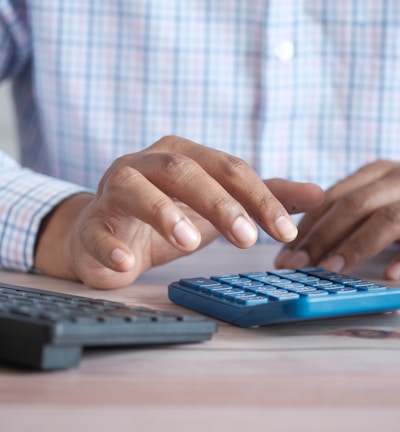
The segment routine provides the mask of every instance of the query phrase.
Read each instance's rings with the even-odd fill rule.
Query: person
[[[397,85],[400,59],[397,41],[399,6],[394,2],[372,0],[341,2],[279,0],[247,2],[238,0],[214,1],[140,0],[64,2],[60,0],[8,0],[0,5],[0,78],[12,78],[19,131],[21,166],[4,154],[0,158],[0,265],[4,268],[40,271],[53,276],[77,279],[97,288],[113,288],[131,283],[142,271],[205,246],[220,233],[238,247],[251,247],[258,238],[256,225],[277,241],[289,242],[277,258],[277,266],[324,263],[326,267],[347,271],[398,239],[398,146],[400,89]],[[387,277],[400,278],[399,257],[385,268]],[[297,229],[289,217],[290,212],[307,212]],[[328,189],[325,200],[321,191],[314,183]]]

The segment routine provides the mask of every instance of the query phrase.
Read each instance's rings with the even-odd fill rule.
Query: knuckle
[[[396,164],[390,171],[388,175],[388,178],[393,179],[395,179],[395,181],[398,188],[398,183],[400,179],[400,164]]]
[[[387,161],[386,161],[382,159],[378,159],[378,160],[373,161],[366,164],[359,169],[361,171],[368,169],[369,169],[372,167],[378,168],[381,167],[385,167]]]
[[[389,160],[383,159],[378,159],[376,162],[376,163],[378,166],[387,167],[392,167],[394,163],[394,162]]]
[[[229,198],[225,196],[220,196],[222,197],[219,197],[212,203],[211,210],[214,215],[222,215],[226,214],[227,209],[231,207],[232,206],[232,202]]]
[[[249,165],[243,160],[234,156],[228,155],[222,160],[221,168],[224,174],[230,177],[242,178],[245,177],[249,169]]]
[[[259,225],[263,225],[268,220],[275,219],[275,212],[279,210],[279,205],[276,199],[273,195],[269,195],[265,196],[262,196],[257,203],[257,208],[259,211],[255,214],[253,216]]]
[[[392,168],[395,164],[394,162],[389,160],[383,159],[379,159],[375,161],[370,163],[368,166],[373,166],[381,168]]]
[[[186,179],[193,179],[199,167],[197,163],[193,160],[183,155],[175,153],[166,153],[163,157],[160,166],[160,168],[165,175],[176,183],[182,184]]]
[[[393,166],[393,162],[388,160],[383,159],[379,159],[374,161],[370,162],[363,166],[357,171],[361,172],[368,171],[372,169],[381,171],[385,171]]]
[[[187,158],[182,155],[175,153],[167,153],[163,155],[161,163],[161,169],[169,173],[171,172],[175,174],[175,173],[183,170],[186,166],[190,164],[190,159]]]
[[[149,147],[153,150],[158,150],[162,151],[165,149],[173,149],[182,142],[182,138],[178,136],[174,135],[165,135],[158,140],[151,146]]]
[[[159,198],[154,200],[151,205],[151,210],[152,218],[155,220],[165,221],[167,215],[171,213],[171,203],[167,198],[161,197]]]
[[[267,195],[267,196],[263,196],[259,199],[259,203],[258,204],[260,209],[264,211],[270,211],[271,209],[271,207],[276,207],[277,201],[274,195]]]
[[[373,172],[379,175],[379,177],[383,177],[389,175],[394,172],[395,173],[400,167],[399,163],[389,160],[383,159],[379,159],[369,163],[360,168],[358,172],[362,174],[364,173]]]
[[[357,193],[351,193],[341,198],[340,203],[339,204],[345,214],[364,213],[369,206],[369,201],[368,197],[363,194]]]
[[[377,216],[383,221],[382,223],[386,225],[393,226],[393,225],[397,227],[400,223],[400,203],[398,203],[398,204],[390,206],[383,207],[378,210],[377,211]]]
[[[138,171],[131,167],[126,165],[122,165],[113,170],[108,179],[107,184],[108,189],[118,189],[122,185],[130,184],[136,180],[141,175]]]

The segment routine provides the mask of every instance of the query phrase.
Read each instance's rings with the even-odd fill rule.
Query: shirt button
[[[293,42],[291,41],[282,41],[276,48],[275,53],[276,57],[282,61],[287,61],[293,59],[293,58],[295,54],[295,47]]]

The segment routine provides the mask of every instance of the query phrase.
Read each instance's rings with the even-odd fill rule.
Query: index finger
[[[197,163],[241,204],[261,228],[277,240],[286,242],[291,241],[297,236],[297,228],[283,205],[273,194],[254,170],[243,160],[221,151],[210,148],[179,137],[167,137],[154,144],[151,148],[157,151],[173,151],[194,159]]]

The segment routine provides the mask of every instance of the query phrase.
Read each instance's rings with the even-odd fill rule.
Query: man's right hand
[[[209,243],[220,233],[239,248],[248,248],[258,240],[256,224],[278,241],[289,242],[297,236],[297,230],[288,213],[308,211],[322,203],[323,193],[316,185],[290,182],[278,179],[263,181],[249,165],[242,160],[220,151],[203,146],[182,138],[170,136],[161,139],[143,151],[118,158],[105,173],[99,185],[96,195],[84,194],[75,195],[61,203],[43,222],[36,249],[35,269],[53,276],[79,280],[95,288],[116,288],[133,282],[140,274],[153,266],[161,264],[193,251]]]

